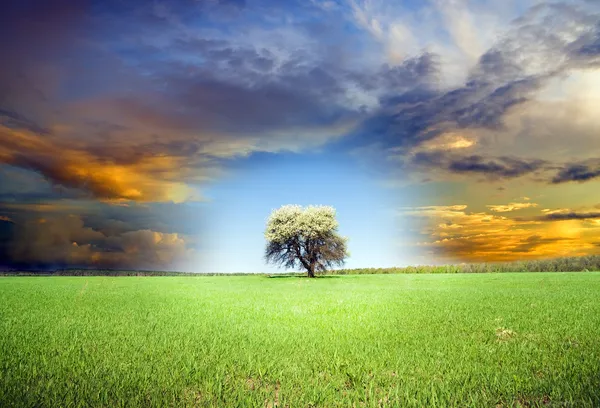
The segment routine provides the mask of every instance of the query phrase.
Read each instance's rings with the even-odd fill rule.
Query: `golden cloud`
[[[600,224],[589,220],[567,220],[552,222],[543,222],[535,220],[520,220],[482,212],[467,212],[464,204],[454,206],[439,206],[417,207],[401,210],[401,215],[415,218],[421,233],[429,239],[416,244],[426,252],[436,256],[443,261],[452,262],[495,262],[554,257],[586,255],[599,252],[595,243],[600,235]]]
[[[31,169],[38,172],[54,183],[91,192],[95,197],[109,201],[133,200],[138,201],[172,201],[177,203],[192,199],[199,199],[197,192],[181,180],[186,174],[186,158],[169,155],[149,155],[137,157],[126,163],[119,163],[98,156],[88,150],[71,145],[48,135],[41,135],[26,129],[13,129],[0,124],[0,162],[12,165]]]
[[[527,202],[525,203],[511,203],[504,205],[487,205],[487,206],[491,211],[496,212],[510,212],[522,209],[537,207],[536,203]]]
[[[469,135],[470,130],[462,130],[461,132],[453,131],[449,131],[442,133],[433,139],[429,140],[418,146],[417,150],[422,151],[445,150],[465,149],[476,145],[476,140],[474,135]],[[434,128],[430,128],[429,131],[435,130]]]

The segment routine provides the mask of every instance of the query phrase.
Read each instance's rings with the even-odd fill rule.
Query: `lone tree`
[[[346,244],[347,239],[337,234],[338,223],[335,217],[336,213],[334,207],[324,206],[310,206],[306,208],[296,205],[286,205],[272,212],[268,220],[265,235],[267,242],[265,257],[268,262],[291,268],[303,268],[307,270],[308,277],[313,278],[316,271],[323,271],[335,265],[343,265],[344,258],[348,256]]]

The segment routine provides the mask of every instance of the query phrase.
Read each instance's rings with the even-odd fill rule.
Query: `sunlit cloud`
[[[423,240],[415,245],[443,262],[493,262],[543,258],[572,255],[581,255],[598,252],[594,243],[600,232],[597,225],[567,218],[563,218],[560,222],[550,223],[539,222],[543,219],[522,220],[480,212],[468,212],[466,206],[456,205],[457,206],[418,207],[399,213],[402,217],[411,216],[420,226]]]
[[[51,141],[46,135],[40,135],[25,129],[16,130],[0,125],[0,162],[38,171],[53,182],[69,187],[78,188],[89,191],[97,198],[111,200],[158,201],[170,201],[177,202],[199,198],[196,192],[178,179],[182,176],[182,166],[183,158],[164,156],[156,156],[142,157],[127,164],[118,164],[101,158],[88,151]]]
[[[428,151],[443,150],[466,149],[474,146],[477,142],[474,136],[469,137],[464,134],[468,132],[461,133],[449,131],[441,134],[433,139],[427,141],[416,147],[415,151]]]
[[[491,210],[489,211],[498,212],[510,212],[527,208],[537,207],[538,205],[535,203],[527,202],[525,203],[511,203],[504,205],[487,205],[487,207]]]

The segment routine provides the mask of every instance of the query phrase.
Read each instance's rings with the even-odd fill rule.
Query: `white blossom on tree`
[[[283,265],[290,268],[300,267],[306,269],[309,277],[314,277],[316,271],[323,271],[335,265],[343,265],[345,259],[348,255],[346,246],[347,238],[337,235],[338,223],[336,219],[336,210],[330,206],[309,206],[305,208],[298,205],[286,205],[273,211],[267,221],[265,236],[267,243],[265,256],[268,262]]]

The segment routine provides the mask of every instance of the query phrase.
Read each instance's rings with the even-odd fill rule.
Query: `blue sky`
[[[349,237],[349,249],[352,255],[347,262],[347,267],[397,266],[403,259],[397,243],[398,232],[402,227],[392,222],[396,201],[393,191],[377,184],[375,178],[360,170],[351,162],[335,155],[322,153],[306,154],[289,153],[258,155],[236,166],[235,172],[207,191],[211,207],[208,224],[210,232],[207,237],[206,250],[208,260],[204,270],[223,272],[233,271],[270,272],[278,270],[275,266],[265,266],[262,256],[265,244],[263,236],[267,218],[272,210],[286,204],[313,205],[330,205],[336,208],[341,235]]]
[[[381,0],[321,0],[299,1],[252,0],[94,1],[34,0],[3,5],[0,11],[0,36],[11,39],[0,44],[0,267],[13,269],[106,268],[240,272],[274,271],[263,263],[265,220],[271,210],[285,204],[323,204],[337,207],[341,233],[349,237],[348,267],[381,267],[424,263],[491,262],[600,253],[600,202],[595,194],[600,182],[599,120],[597,112],[600,96],[600,2],[585,0],[560,0],[552,3],[535,0],[435,0],[392,2]]]

